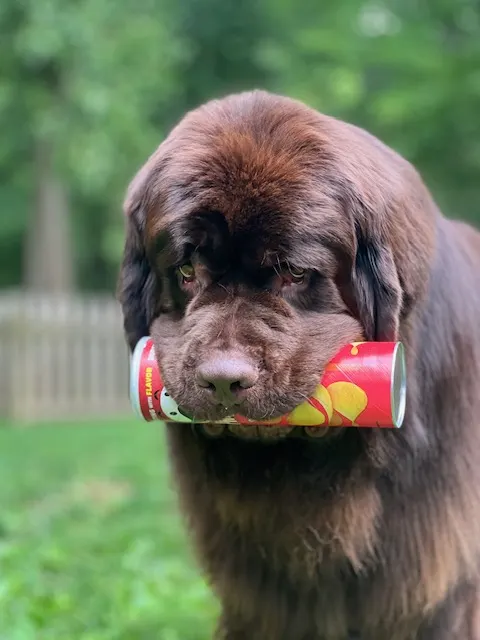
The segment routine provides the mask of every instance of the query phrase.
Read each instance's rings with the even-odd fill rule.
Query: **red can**
[[[266,421],[254,421],[238,415],[222,419],[220,424],[262,425],[320,427],[335,426],[399,428],[403,423],[406,400],[406,367],[403,343],[397,342],[360,342],[345,345],[327,366],[317,388],[311,397],[286,415]],[[153,342],[150,337],[144,337],[137,344],[131,358],[130,383],[130,398],[132,406],[140,418],[147,421],[155,420],[184,423],[192,423],[191,418],[181,412],[178,406],[163,384],[156,360]]]

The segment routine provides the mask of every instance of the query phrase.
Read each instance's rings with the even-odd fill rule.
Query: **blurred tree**
[[[124,189],[132,171],[156,145],[160,133],[151,125],[152,115],[175,98],[174,60],[180,53],[179,41],[171,38],[166,5],[160,5],[153,0],[96,1],[28,0],[20,4],[13,0],[5,0],[0,9],[0,115],[8,124],[8,135],[0,146],[0,170],[6,179],[0,195],[10,206],[0,225],[0,253],[8,257],[0,263],[3,285],[24,279],[27,284],[52,289],[71,287],[73,262],[77,267],[77,281],[84,286],[106,285],[105,272],[117,248],[122,222],[120,207]],[[10,247],[20,248],[19,233],[24,236],[25,268],[21,276],[22,262],[11,255]]]
[[[183,112],[209,98],[242,89],[262,87],[300,98],[320,110],[364,126],[416,163],[445,213],[480,222],[480,70],[480,0],[286,0],[115,0],[22,0],[4,0],[0,7],[0,119],[8,125],[0,143],[0,197],[4,209],[0,215],[0,286],[17,283],[23,278],[38,282],[41,253],[44,265],[62,265],[59,286],[67,286],[74,279],[69,265],[74,259],[76,284],[84,288],[113,288],[122,241],[123,223],[120,207],[125,188],[132,175]],[[23,270],[20,252],[23,245],[28,259]]]
[[[313,0],[271,0],[271,12],[275,14],[283,38],[265,42],[263,55],[276,70],[274,87],[281,92],[285,90],[325,112],[348,120],[366,128],[402,153],[419,168],[445,213],[480,223],[480,120],[477,115],[480,111],[480,2],[475,0],[376,0],[358,3],[354,0],[325,0],[321,6]]]
[[[183,104],[176,106],[177,116],[180,109],[188,109],[219,95],[269,85],[271,70],[259,56],[263,42],[269,37],[274,37],[272,17],[266,5],[256,0],[184,0],[178,5],[177,14],[178,32],[184,42],[188,43],[188,52],[178,70],[182,86]]]

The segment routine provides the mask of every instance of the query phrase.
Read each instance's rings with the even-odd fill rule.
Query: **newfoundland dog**
[[[313,391],[327,363],[347,341],[403,341],[407,360],[407,407],[402,429],[248,427],[168,424],[166,428],[173,475],[200,566],[223,607],[216,638],[235,640],[480,640],[480,235],[468,225],[444,217],[414,167],[365,130],[319,113],[296,100],[255,90],[213,100],[186,114],[134,177],[125,198],[126,238],[118,289],[130,348],[144,335],[152,335],[165,384],[178,404],[199,420],[220,420],[235,410],[251,418],[275,417],[291,410]]]

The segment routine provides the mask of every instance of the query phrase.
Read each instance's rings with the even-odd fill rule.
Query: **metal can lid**
[[[141,419],[145,419],[142,413],[141,409],[139,393],[139,387],[140,369],[144,350],[147,343],[150,338],[147,336],[141,338],[137,343],[132,353],[130,361],[130,377],[129,392],[130,402],[135,414]]]
[[[391,407],[392,423],[394,427],[399,428],[402,426],[405,415],[406,401],[406,390],[407,386],[406,375],[406,370],[405,351],[402,342],[397,342],[393,355],[393,361],[391,383]]]

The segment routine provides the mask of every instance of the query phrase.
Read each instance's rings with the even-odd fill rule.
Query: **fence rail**
[[[9,292],[0,294],[0,416],[22,421],[64,420],[91,417],[119,416],[131,413],[128,396],[129,357],[123,333],[121,312],[118,304],[113,298],[97,296],[86,297]]]

